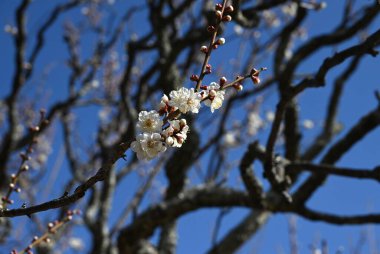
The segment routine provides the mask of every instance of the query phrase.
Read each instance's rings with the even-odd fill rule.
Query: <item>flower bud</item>
[[[191,74],[190,80],[193,81],[198,81],[199,80],[199,76],[194,74],[192,76]]]
[[[227,15],[223,17],[222,20],[222,21],[226,22],[230,22],[232,19],[233,18],[229,15]]]
[[[200,49],[200,51],[206,54],[208,51],[208,47],[206,46],[202,46]]]
[[[209,64],[207,64],[206,67],[205,74],[210,74],[212,71],[212,66]]]
[[[218,44],[221,45],[225,44],[225,38],[219,38],[217,41]]]
[[[223,16],[222,17],[222,12],[221,11],[217,11],[215,12],[217,19],[221,20]]]
[[[215,27],[211,25],[210,24],[207,28],[207,31],[211,33],[215,31]]]
[[[184,140],[184,136],[183,138],[182,135],[178,134],[176,136],[177,141],[179,144],[183,144]]]
[[[223,5],[219,3],[215,5],[215,10],[220,11],[223,9]]]
[[[221,77],[219,82],[222,87],[227,81],[226,77]]]
[[[167,95],[165,94],[164,94],[161,99],[162,101],[166,103],[167,101],[168,103],[169,99]]]
[[[165,141],[166,144],[170,146],[172,146],[174,144],[174,140],[173,137],[167,137]]]
[[[254,84],[259,84],[261,82],[259,77],[257,76],[252,75],[251,78]]]
[[[235,84],[232,86],[238,91],[242,91],[243,90],[243,86],[239,83]]]
[[[183,127],[187,125],[187,123],[186,119],[181,119],[179,125],[180,123],[180,127]]]
[[[230,13],[234,11],[234,9],[232,5],[229,6],[228,5],[225,9],[225,12]]]

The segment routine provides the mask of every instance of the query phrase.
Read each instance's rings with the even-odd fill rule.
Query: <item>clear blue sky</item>
[[[380,211],[380,203],[378,197],[380,190],[379,184],[373,181],[361,181],[335,177],[331,177],[308,204],[314,209],[339,214],[356,214]],[[344,94],[339,112],[339,119],[344,127],[343,134],[364,114],[375,107],[377,103],[373,94],[376,89],[380,89],[380,81],[378,73],[380,65],[378,58],[365,57],[355,75],[350,79]],[[36,93],[32,88],[41,78],[41,73],[47,64],[51,64],[51,71],[45,82],[45,88],[51,95],[49,99],[41,104],[49,105],[53,101],[62,98],[67,93],[66,86],[68,70],[64,63],[67,57],[66,48],[62,42],[62,23],[68,19],[75,19],[80,13],[80,9],[75,9],[62,18],[49,30],[46,48],[38,59],[36,73],[30,86],[24,88],[22,94]],[[311,222],[297,217],[300,254],[309,252],[309,244],[320,243],[320,239],[326,239],[330,248],[330,253],[334,253],[340,246],[344,246],[344,253],[351,253],[350,248],[356,245],[361,233],[368,230],[374,232],[376,246],[380,251],[380,242],[377,236],[380,232],[379,226],[335,226],[324,223]],[[202,210],[186,215],[179,220],[179,237],[178,254],[202,253],[210,247],[212,230],[218,210]],[[288,228],[289,215],[273,215],[266,227],[241,249],[240,253],[289,253]],[[301,119],[312,119],[316,124],[315,130],[306,131],[302,146],[307,146],[317,132],[322,123],[326,106],[326,97],[330,95],[332,81],[342,68],[336,68],[327,75],[327,87],[322,89],[311,89],[300,96]],[[380,151],[379,147],[380,133],[378,129],[356,146],[339,161],[338,165],[362,168],[372,168],[379,165]],[[309,37],[322,32],[329,32],[340,20],[336,19],[336,13],[341,13],[343,1],[329,1],[325,10],[311,14],[304,25],[309,30]],[[0,66],[1,70],[0,81],[0,98],[8,93],[14,69],[13,64],[14,49],[9,34],[0,30]],[[28,22],[28,30],[33,33],[42,23],[51,8],[61,1],[37,0],[30,7]],[[13,12],[20,1],[12,0],[2,0],[0,4],[0,26],[1,30],[7,24],[14,24]],[[248,211],[244,209],[235,209],[226,216],[220,234],[221,235],[239,221]],[[332,48],[320,50],[318,55],[306,61],[301,71],[314,71],[323,58],[332,54]],[[115,203],[129,195],[133,195],[127,191],[137,184],[137,176],[123,182],[128,188],[117,191]],[[217,51],[212,60],[214,63],[221,62],[234,56],[235,51],[226,45],[225,51]],[[79,111],[79,115],[86,116],[89,123],[97,123],[97,108],[84,108]],[[52,166],[62,144],[59,126],[55,126],[57,139],[54,144],[54,150],[49,161]],[[139,30],[134,31],[143,34],[146,29],[145,16],[143,12],[133,20],[134,25],[139,24]],[[26,228],[35,228],[27,218],[15,218],[15,223]],[[116,12],[134,4],[116,0],[116,4],[112,7]],[[269,111],[275,109],[276,97],[271,97],[262,108]],[[84,137],[92,138],[91,126],[82,122],[83,133]],[[263,131],[259,140],[266,140],[268,131]],[[355,38],[346,45],[353,45],[359,41]],[[83,54],[90,52],[90,48],[83,47]],[[59,196],[62,190],[56,189],[54,195]],[[87,239],[86,232],[78,231],[76,235],[83,234]],[[9,251],[8,246],[5,250],[0,246],[1,253]],[[59,176],[63,179],[68,177],[64,172]],[[62,171],[68,166],[63,162]],[[374,26],[368,32],[378,29]],[[368,249],[361,253],[370,253]],[[232,34],[231,29],[225,33]],[[124,54],[120,47],[120,55]],[[238,177],[233,172],[232,177]],[[371,1],[362,1],[367,4]],[[49,213],[40,216],[49,216]]]

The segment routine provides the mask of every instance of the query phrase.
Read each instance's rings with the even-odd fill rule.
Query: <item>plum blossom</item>
[[[239,144],[239,138],[238,138],[240,133],[238,132],[240,131],[229,131],[225,133],[223,137],[223,143],[225,146],[230,148],[235,146]]]
[[[169,121],[169,127],[165,129],[162,133],[162,134],[165,139],[166,144],[172,147],[181,147],[184,142],[187,138],[187,134],[189,130],[189,126],[187,124],[185,119],[180,119],[182,120],[175,120]]]
[[[305,119],[302,123],[303,127],[306,129],[310,129],[314,128],[314,124],[315,125],[313,121],[309,119]]]
[[[264,127],[264,122],[257,111],[252,111],[248,116],[248,133],[251,137],[252,136],[256,135],[259,130]]]
[[[159,102],[159,107],[160,109],[166,107],[169,101],[169,100],[168,96],[164,94],[161,99],[160,104]]]
[[[163,142],[160,134],[158,133],[141,133],[143,134],[139,134],[136,138],[136,141],[133,141],[131,145],[131,149],[136,153],[139,160],[150,160],[157,156],[160,153],[165,151],[166,147]]]
[[[217,109],[221,107],[224,100],[224,96],[225,92],[224,90],[220,90],[220,85],[214,82],[213,82],[207,87],[207,91],[206,92],[208,95],[207,99],[204,102],[205,105],[210,107],[211,112],[213,113],[215,109]]]
[[[139,120],[136,126],[140,131],[149,133],[160,132],[162,129],[163,121],[161,120],[159,115],[157,111],[153,110],[148,112],[147,111],[143,111],[139,113],[138,120]]]
[[[200,103],[201,101],[201,95],[194,90],[193,88],[189,89],[183,87],[176,91],[171,91],[169,95],[170,97],[169,105],[173,107],[174,107],[178,108],[181,113],[186,113],[190,111],[193,113],[198,113],[201,105]]]
[[[164,114],[169,112],[171,109],[171,107],[169,105],[169,100],[168,96],[164,94],[161,99],[160,103],[158,105],[158,111],[159,115],[164,115]]]

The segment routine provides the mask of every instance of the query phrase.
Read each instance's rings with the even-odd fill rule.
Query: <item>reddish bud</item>
[[[251,75],[254,76],[258,76],[260,72],[256,69],[254,67],[251,71]]]
[[[234,10],[233,6],[231,4],[229,7],[228,5],[225,9],[225,12],[230,13],[232,13]]]
[[[208,47],[206,46],[202,46],[200,49],[200,51],[206,54],[208,51]]]
[[[238,91],[242,91],[243,90],[243,86],[239,83],[237,83],[232,86]]]
[[[219,82],[220,86],[223,86],[227,81],[228,80],[224,77],[221,77]]]
[[[205,74],[210,74],[212,71],[212,66],[209,64],[207,64],[206,67]]]
[[[160,116],[161,116],[167,113],[168,111],[168,107],[166,104],[166,106],[159,109],[158,112]]]
[[[194,74],[192,76],[191,74],[190,80],[193,81],[198,81],[199,80],[199,76]]]
[[[215,14],[217,19],[220,20],[221,20],[223,16],[221,11],[216,11]]]
[[[181,144],[183,144],[184,140],[185,139],[181,136],[176,135],[175,138],[176,138],[178,143]]]
[[[210,24],[207,28],[207,31],[210,32],[210,33],[215,31],[215,27],[211,25]]]
[[[222,20],[222,21],[226,22],[230,22],[232,19],[233,18],[229,15],[227,15],[223,17]]]
[[[215,10],[220,11],[223,9],[223,5],[219,3],[215,5]]]
[[[254,84],[259,84],[260,82],[260,80],[258,76],[253,76],[252,74],[251,78]]]

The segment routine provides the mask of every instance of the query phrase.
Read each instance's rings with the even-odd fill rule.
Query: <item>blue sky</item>
[[[378,195],[380,189],[379,184],[373,181],[353,180],[331,176],[308,204],[314,209],[339,214],[357,214],[380,211]],[[80,13],[80,9],[76,9],[59,19],[56,25],[49,30],[46,47],[36,62],[37,68],[30,84],[22,90],[24,95],[38,93],[33,88],[41,78],[41,72],[49,65],[51,70],[45,81],[44,88],[50,93],[49,98],[40,102],[41,106],[48,106],[51,102],[63,98],[68,92],[66,88],[68,69],[64,64],[67,57],[66,49],[62,41],[62,23],[69,18],[75,20]],[[376,107],[377,103],[374,96],[374,91],[379,89],[378,69],[380,65],[378,59],[367,56],[361,63],[356,73],[349,81],[343,96],[338,118],[344,128],[341,136],[365,113]],[[298,226],[298,238],[300,245],[300,253],[309,253],[310,244],[320,244],[321,239],[327,239],[331,254],[344,245],[344,253],[350,253],[350,246],[355,246],[363,231],[374,232],[376,245],[380,250],[378,235],[380,231],[379,226],[335,226],[320,222],[312,222],[296,217]],[[211,209],[190,213],[179,220],[179,236],[178,253],[201,253],[209,248],[213,228],[218,211]],[[238,253],[289,253],[288,226],[289,214],[279,214],[272,217],[267,225],[251,240]],[[334,69],[328,74],[325,88],[308,90],[299,97],[301,119],[312,119],[316,124],[315,130],[305,131],[303,146],[307,146],[318,132],[326,110],[326,99],[330,94],[332,81],[344,68],[340,67]],[[380,151],[378,144],[380,137],[380,131],[377,129],[357,145],[339,161],[337,165],[361,168],[372,168],[379,165]],[[342,10],[342,1],[329,1],[326,9],[310,15],[305,23],[311,37],[316,34],[329,31],[337,24],[336,13]],[[14,69],[13,64],[14,49],[9,34],[0,31],[0,65],[1,69],[0,82],[0,98],[8,93]],[[28,29],[32,34],[40,26],[49,11],[59,1],[37,0],[31,6],[29,13]],[[80,123],[84,140],[92,138],[91,127],[88,123],[98,123],[97,108],[85,107],[77,111],[80,116],[86,116],[86,122]],[[0,29],[7,24],[14,24],[13,12],[20,1],[6,0],[0,2]],[[332,48],[321,49],[315,56],[304,62],[301,72],[313,72],[325,57],[332,54]],[[234,209],[224,218],[220,236],[247,214],[247,209]],[[223,68],[228,69],[227,59],[235,57],[236,51],[233,43],[213,54],[212,63],[224,62]],[[143,12],[133,20],[132,26],[137,25],[138,29],[130,32],[125,36],[125,40],[134,32],[142,34],[146,31],[146,16]],[[62,143],[60,139],[61,131],[59,126],[54,126],[57,138],[53,145],[54,150],[49,161],[52,167]],[[278,96],[270,96],[263,106],[263,110],[274,110]],[[116,193],[115,202],[126,199],[134,193],[119,189]],[[27,218],[16,218],[14,222],[27,228],[35,228]],[[113,8],[117,11],[135,4],[129,2],[117,1]],[[124,181],[123,185],[132,187],[138,185],[138,176],[134,176]],[[64,161],[59,175],[63,180],[69,177],[65,172],[66,163]],[[259,138],[264,143],[269,132],[264,129]],[[353,38],[344,47],[358,43],[358,38]],[[81,230],[74,233],[87,239],[86,233]],[[60,196],[61,189],[54,189],[52,196]],[[91,53],[91,47],[83,47],[83,54]],[[226,34],[232,34],[232,24]],[[372,26],[368,32],[373,31],[379,27]],[[92,38],[89,34],[86,40],[91,43]],[[237,177],[237,172],[233,172],[230,177]],[[164,181],[162,171],[159,179]],[[266,63],[270,68],[271,58]],[[49,213],[41,215],[49,218]],[[1,251],[10,251],[1,247]],[[361,253],[370,253],[368,249]],[[379,24],[379,18],[374,24]],[[362,1],[367,4],[371,1]],[[46,179],[50,176],[48,172]]]

